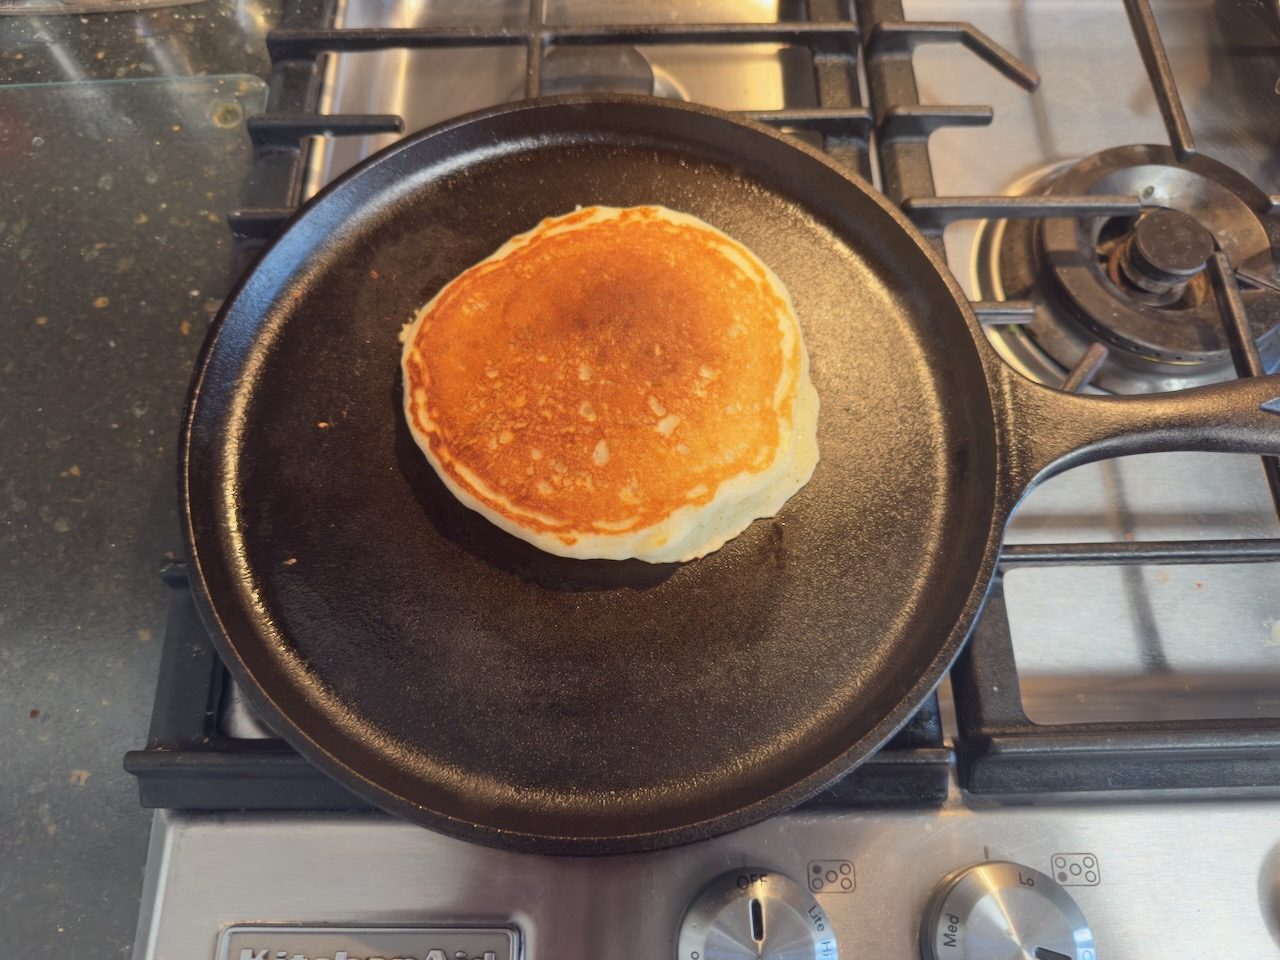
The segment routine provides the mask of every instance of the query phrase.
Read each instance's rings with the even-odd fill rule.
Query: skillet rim
[[[521,852],[599,855],[646,851],[688,843],[740,829],[798,805],[853,770],[906,724],[941,680],[966,642],[989,594],[1005,523],[1012,507],[1006,492],[1008,435],[998,396],[1006,381],[995,368],[1000,362],[988,345],[968,299],[940,255],[905,215],[870,183],[838,164],[825,153],[760,123],[710,107],[648,96],[571,94],[516,101],[462,115],[406,137],[370,157],[327,185],[295,212],[237,280],[208,331],[198,355],[183,415],[179,446],[179,505],[192,597],[223,663],[253,704],[277,733],[319,770],[397,816],[459,838]],[[200,443],[194,435],[206,378],[227,321],[248,285],[289,233],[321,204],[340,194],[345,185],[422,141],[500,116],[573,106],[613,106],[682,111],[751,130],[817,161],[882,209],[914,245],[941,280],[975,343],[975,362],[982,371],[991,410],[992,482],[985,501],[990,506],[990,524],[972,585],[950,632],[941,640],[898,705],[844,751],[803,778],[764,797],[715,816],[673,827],[611,835],[559,835],[489,826],[419,804],[371,780],[338,757],[280,707],[244,661],[213,596],[217,590],[234,593],[224,550],[209,548],[215,570],[198,546],[199,525],[214,542],[222,514],[211,502],[203,507],[191,496],[192,449]],[[260,631],[256,630],[246,642],[262,642]],[[217,449],[220,439],[211,437],[205,445]]]

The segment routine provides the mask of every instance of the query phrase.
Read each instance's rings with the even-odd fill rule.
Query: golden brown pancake
[[[691,560],[719,548],[760,516],[772,516],[809,478],[817,461],[816,430],[817,400],[798,323],[783,283],[743,246],[701,220],[657,206],[626,208],[590,207],[544,221],[448,283],[402,333],[406,417],[416,440],[441,479],[460,500],[506,531],[554,554],[578,558],[641,559],[656,562]]]

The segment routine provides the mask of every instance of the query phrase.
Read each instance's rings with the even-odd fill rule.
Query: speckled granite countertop
[[[121,768],[122,753],[144,742],[154,688],[167,597],[156,573],[165,553],[179,550],[174,463],[180,409],[201,337],[232,281],[232,249],[223,214],[236,203],[251,158],[243,118],[262,108],[267,67],[263,36],[278,15],[277,1],[222,0],[149,11],[80,16],[0,17],[0,515],[0,932],[26,957],[128,957],[135,927],[150,814],[139,807],[135,783]]]

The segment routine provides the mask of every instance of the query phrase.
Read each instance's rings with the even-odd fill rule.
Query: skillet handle
[[[1280,456],[1280,374],[1251,378],[1164,394],[1120,397],[1104,397],[1067,393],[1032,382],[1001,362],[996,369],[1009,458],[1006,475],[1014,501],[1043,479],[1082,463],[1130,454],[1165,451],[1204,451],[1249,453]]]

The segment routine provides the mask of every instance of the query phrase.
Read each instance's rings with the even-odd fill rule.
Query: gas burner
[[[1027,195],[1138,195],[1148,207],[1139,217],[987,221],[981,226],[976,247],[975,282],[980,298],[1029,300],[1037,306],[1033,322],[1017,326],[992,326],[988,334],[1007,359],[1032,377],[1057,385],[1093,342],[1108,347],[1108,358],[1093,381],[1101,389],[1118,393],[1140,393],[1172,390],[1231,378],[1234,372],[1215,297],[1203,267],[1217,248],[1224,251],[1238,271],[1246,307],[1266,368],[1280,368],[1280,300],[1274,280],[1280,225],[1269,214],[1271,198],[1227,166],[1199,155],[1180,165],[1166,146],[1135,145],[1110,149],[1069,165],[1042,170],[1015,185],[1012,192]]]
[[[637,47],[621,45],[607,46],[561,46],[548,51],[543,60],[542,77],[542,91],[545,95],[579,93],[631,93],[689,102],[692,98],[682,84],[668,71],[654,64]],[[513,90],[511,99],[519,99],[523,87]]]

